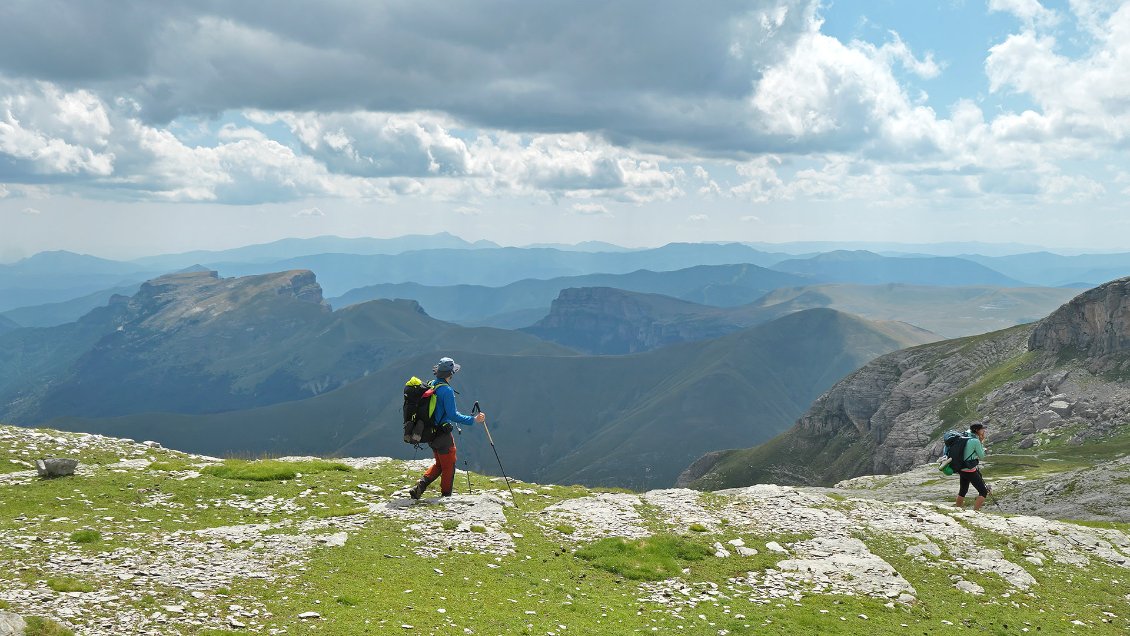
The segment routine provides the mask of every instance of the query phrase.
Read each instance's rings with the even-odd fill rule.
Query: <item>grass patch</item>
[[[705,545],[681,537],[670,535],[657,535],[649,538],[631,540],[619,537],[603,538],[576,551],[575,556],[590,563],[595,567],[634,580],[660,580],[680,575],[685,561],[701,561],[713,552]]]
[[[471,532],[483,534],[487,531],[485,526],[475,524],[469,527]]]
[[[572,534],[578,530],[570,525],[566,523],[559,523],[552,528],[562,534]]]
[[[201,473],[226,479],[249,481],[280,481],[291,480],[300,474],[309,474],[327,471],[351,471],[349,467],[342,463],[319,460],[315,460],[300,462],[286,462],[275,460],[265,460],[253,461],[229,459],[220,464],[206,467]]]
[[[7,610],[11,608],[10,603],[4,600],[0,599],[0,610]]]
[[[444,530],[452,531],[459,527],[459,521],[452,519],[444,519],[441,523]]]
[[[693,523],[689,526],[689,530],[700,533],[707,532],[708,528],[702,524],[697,522]]]
[[[54,621],[46,618],[35,616],[25,618],[27,629],[24,636],[74,636],[74,632]]]
[[[49,588],[57,592],[63,593],[68,592],[93,592],[97,588],[92,584],[69,577],[57,577],[48,579],[46,583]]]
[[[71,542],[82,544],[88,544],[97,542],[102,539],[101,533],[95,530],[80,530],[72,533],[70,536]]]

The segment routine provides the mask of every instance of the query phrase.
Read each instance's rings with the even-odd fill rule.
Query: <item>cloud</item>
[[[31,207],[27,207],[21,210],[21,214],[32,216],[36,216],[41,214],[41,211],[35,208]]]
[[[479,216],[482,214],[482,210],[475,206],[462,205],[462,206],[455,207],[453,211],[460,215],[470,217]]]
[[[612,216],[604,205],[596,203],[576,203],[571,206],[572,213],[583,216],[612,218]]]
[[[1029,28],[1037,27],[1046,28],[1059,24],[1060,16],[1056,11],[1045,8],[1038,0],[989,0],[988,7],[990,11],[1004,12],[1012,14],[1019,19]]]
[[[294,213],[292,216],[296,218],[307,217],[324,217],[325,213],[317,207],[311,207],[302,209]]]

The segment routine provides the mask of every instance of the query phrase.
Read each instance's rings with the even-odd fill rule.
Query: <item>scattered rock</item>
[[[50,457],[42,459],[36,461],[36,468],[39,476],[45,478],[52,478],[73,475],[79,463],[78,460],[69,458],[56,458]]]
[[[17,614],[0,611],[0,636],[24,636],[27,625],[23,618]]]

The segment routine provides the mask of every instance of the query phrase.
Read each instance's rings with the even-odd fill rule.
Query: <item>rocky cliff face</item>
[[[316,281],[314,273],[307,270],[294,270],[285,272],[222,280],[215,271],[190,272],[166,275],[143,283],[136,294],[124,301],[129,309],[129,319],[141,326],[151,329],[166,329],[178,327],[183,323],[197,324],[210,321],[258,298],[269,299],[273,297],[285,300],[290,299],[319,306],[324,313],[330,313],[330,307],[324,302],[321,288]]]
[[[916,347],[883,356],[848,376],[819,398],[788,432],[770,443],[776,452],[733,451],[729,453],[748,453],[748,463],[764,478],[792,483],[827,484],[860,475],[899,473],[937,458],[941,451],[940,435],[949,428],[965,429],[976,420],[989,424],[989,444],[1029,454],[1056,444],[1076,445],[1121,433],[1130,417],[1130,384],[1109,373],[1130,351],[1130,279],[1121,279],[1082,294],[1041,322],[992,333]],[[705,487],[722,478],[711,472],[728,460],[726,453],[701,460],[679,481]],[[723,482],[734,486],[731,474]]]
[[[1130,277],[1116,280],[1083,293],[1076,297],[1039,323],[1031,336],[1028,344],[1030,349],[1056,355],[1088,358],[1091,367],[1097,370],[1119,365],[1130,353]]]

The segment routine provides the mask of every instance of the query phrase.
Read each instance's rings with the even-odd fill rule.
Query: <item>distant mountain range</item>
[[[901,333],[889,333],[880,326],[831,310],[810,310],[709,341],[677,345],[633,356],[570,356],[566,355],[479,353],[453,343],[446,351],[464,366],[455,381],[462,410],[478,399],[489,416],[494,439],[510,473],[523,478],[544,477],[560,483],[585,483],[639,487],[671,484],[683,466],[709,449],[762,442],[781,430],[835,380],[878,355],[906,346]],[[398,360],[336,390],[310,398],[258,408],[211,414],[182,414],[154,412],[101,419],[67,417],[51,420],[51,426],[151,439],[205,453],[313,453],[384,454],[411,458],[412,450],[400,440],[400,386],[411,375],[426,377],[438,354],[434,347],[419,347],[429,352]],[[494,458],[480,431],[464,431],[457,441],[472,470],[493,470]]]
[[[209,251],[205,250],[154,256],[137,259],[132,262],[147,269],[165,271],[179,270],[195,264],[227,262],[273,262],[304,256],[323,254],[389,255],[412,251],[432,249],[465,249],[498,248],[498,244],[488,241],[469,242],[445,232],[432,235],[411,235],[385,239],[364,237],[360,238],[346,238],[334,236],[323,236],[311,238],[290,238],[263,244],[253,245],[225,250]]]
[[[575,252],[550,249],[496,248],[473,250],[442,249],[416,251],[390,255],[323,254],[262,263],[213,262],[206,264],[226,275],[240,276],[292,269],[308,269],[316,272],[328,295],[341,295],[352,289],[375,284],[412,282],[427,285],[454,285],[461,284],[499,286],[530,278],[540,279],[596,273],[626,273],[638,270],[667,271],[702,265],[743,264],[765,265],[779,261],[779,256],[760,252],[739,244],[671,244],[659,248],[628,252]]]
[[[439,351],[449,348],[505,354],[572,355],[571,351],[522,333],[486,328],[468,328],[433,320],[412,301],[376,301],[333,312],[322,301],[321,290],[310,271],[296,271],[233,279],[219,279],[213,271],[164,276],[145,283],[133,297],[120,296],[76,322],[49,328],[19,329],[0,334],[0,418],[30,424],[65,415],[108,416],[156,410],[195,413],[240,409],[307,397],[337,388],[395,360],[422,350]]]
[[[1037,252],[990,258],[978,255],[965,255],[964,259],[977,262],[1009,276],[1021,278],[1033,284],[1045,286],[1094,287],[1105,282],[1130,275],[1130,253],[1090,254],[1067,256],[1046,252]]]
[[[917,285],[957,286],[986,285],[1005,287],[1022,287],[1028,284],[999,273],[986,266],[965,259],[950,257],[885,257],[868,251],[834,251],[802,259],[790,259],[773,264],[771,269],[810,277],[818,282],[839,282],[861,284],[899,283]]]
[[[826,284],[776,289],[757,300],[745,310],[772,310],[774,315],[818,307],[828,307],[873,320],[895,320],[909,323],[948,338],[979,334],[1039,320],[1076,295],[1077,290],[1064,288],[1030,287],[1015,288],[982,286],[935,286],[892,284],[873,285]]]
[[[137,283],[164,272],[142,267],[138,265],[60,251],[40,253],[12,264],[0,265],[0,312],[16,308],[70,300],[106,289],[130,283]]]
[[[227,250],[186,252],[121,262],[65,252],[46,252],[0,267],[0,313],[20,308],[20,314],[6,316],[22,326],[51,326],[76,319],[111,295],[159,275],[195,266],[219,271],[226,276],[268,273],[296,269],[312,269],[334,301],[354,302],[374,297],[370,287],[396,284],[447,287],[466,285],[501,287],[521,280],[632,273],[638,270],[673,271],[704,265],[750,264],[804,277],[787,286],[836,282],[857,284],[980,285],[1016,287],[1029,284],[1080,289],[1130,273],[1130,254],[1087,254],[1067,256],[1043,252],[1009,254],[1025,246],[997,246],[985,244],[917,245],[855,243],[755,244],[762,250],[738,243],[675,244],[649,249],[628,249],[602,242],[504,248],[488,241],[469,242],[448,233],[386,239],[325,237],[285,240]],[[543,316],[553,298],[565,287],[606,286],[668,295],[704,304],[731,306],[753,301],[741,284],[732,298],[715,286],[696,298],[689,291],[640,286],[603,279],[578,281],[540,292],[537,305],[525,304],[489,312],[478,309],[465,316],[424,297],[420,302],[437,316],[467,324],[488,324],[510,328],[530,325]],[[883,248],[884,253],[826,250],[847,245]],[[963,248],[972,250],[958,258],[949,255]],[[376,294],[382,298],[397,293],[385,289]],[[945,252],[945,257],[918,255]]]
[[[596,354],[621,354],[652,350],[677,343],[711,339],[773,320],[800,310],[784,302],[764,307],[755,304],[729,308],[710,307],[655,294],[644,294],[609,288],[573,288],[563,290],[547,316],[532,326],[520,330],[580,351]],[[875,323],[907,345],[938,341],[939,336],[904,322]]]
[[[608,287],[629,291],[661,294],[696,303],[726,307],[746,304],[777,288],[807,283],[806,277],[778,272],[753,265],[706,265],[661,272],[642,270],[624,274],[593,274],[545,279],[526,279],[498,287],[476,285],[430,286],[413,283],[375,285],[356,289],[329,301],[336,307],[378,298],[404,298],[416,300],[432,315],[441,319],[462,323],[489,322],[522,311],[532,311],[533,319],[517,326],[528,326],[548,313],[551,303],[563,289],[575,287]]]

